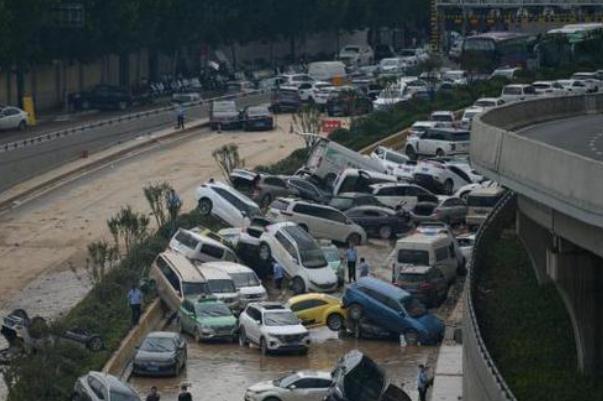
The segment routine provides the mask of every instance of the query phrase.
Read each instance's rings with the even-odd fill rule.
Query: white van
[[[172,250],[182,254],[191,260],[201,262],[218,261],[222,260],[226,261],[237,262],[238,260],[236,255],[231,249],[220,242],[192,230],[187,230],[180,227],[170,241],[168,246]]]
[[[326,81],[333,82],[333,80],[338,79],[343,80],[346,76],[346,71],[345,64],[340,61],[328,61],[326,62],[314,62],[309,64],[308,69],[308,75],[316,81]]]
[[[468,209],[466,217],[466,224],[472,228],[480,225],[484,222],[489,214],[505,192],[504,188],[496,186],[498,187],[477,188],[471,191],[467,197],[467,201]]]
[[[210,262],[205,264],[205,266],[211,266],[228,274],[233,281],[236,288],[239,294],[241,307],[245,307],[249,302],[259,302],[267,300],[267,291],[254,271],[248,267],[237,263],[229,262]]]
[[[349,168],[342,171],[337,177],[333,185],[333,195],[335,196],[341,193],[350,192],[357,192],[372,193],[372,184],[387,183],[394,183],[398,182],[398,178],[395,175],[360,169]]]
[[[325,180],[327,184],[331,185],[339,174],[347,168],[360,169],[378,172],[385,174],[386,170],[378,160],[372,159],[326,138],[320,138],[313,147],[303,168],[303,170],[307,171]]]
[[[452,282],[456,278],[458,264],[456,258],[454,244],[448,236],[443,234],[428,235],[417,233],[403,238],[397,241],[394,250],[394,277],[398,277],[399,273],[411,266],[434,266],[439,268],[444,275],[448,283]]]
[[[536,90],[532,85],[522,84],[511,84],[503,87],[500,98],[507,103],[511,102],[528,100],[537,96]]]
[[[209,291],[219,300],[225,303],[231,310],[236,311],[240,310],[239,294],[231,277],[226,273],[218,269],[211,263],[198,264],[196,265],[200,273],[206,280]]]
[[[187,259],[184,255],[171,250],[167,250],[156,257],[152,265],[149,273],[149,277],[154,284],[157,292],[159,296],[163,301],[172,311],[176,311],[185,297],[197,298],[201,295],[210,293],[207,281],[201,274],[193,263]]]

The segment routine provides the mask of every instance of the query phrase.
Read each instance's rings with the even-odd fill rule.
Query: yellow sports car
[[[340,331],[344,326],[346,313],[343,308],[341,300],[335,297],[326,294],[314,293],[309,293],[291,297],[287,303],[287,305],[297,316],[301,320],[303,325],[311,327],[325,325],[334,331]]]

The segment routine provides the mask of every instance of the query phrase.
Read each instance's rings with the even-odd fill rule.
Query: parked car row
[[[239,110],[234,100],[226,100],[224,101],[213,101],[210,105],[209,112],[210,126],[212,130],[240,129],[241,128],[247,131],[256,130],[271,130],[275,128],[273,116],[268,106],[249,106]]]

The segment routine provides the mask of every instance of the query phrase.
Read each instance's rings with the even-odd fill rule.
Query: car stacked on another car
[[[137,375],[148,375],[153,376],[170,375],[177,376],[186,364],[187,358],[187,349],[185,340],[177,333],[157,331],[149,333],[145,338],[137,349],[133,359],[133,373]]]
[[[230,181],[236,190],[244,194],[254,201],[262,208],[267,208],[276,197],[298,195],[298,191],[294,188],[288,185],[289,176],[273,175],[253,172],[253,171],[241,169],[234,169],[229,176]]]
[[[195,230],[187,230],[180,227],[172,237],[168,245],[171,250],[182,254],[192,261],[205,262],[220,260],[235,262],[238,260],[236,255],[232,249],[223,243],[199,233]]]
[[[416,159],[418,155],[431,156],[441,156],[463,154],[469,153],[470,136],[470,132],[464,129],[448,128],[433,128],[428,130],[420,136],[413,136],[408,138],[405,148],[405,154],[412,159]]]
[[[376,197],[371,194],[364,193],[360,192],[345,192],[331,198],[329,205],[343,212],[349,209],[360,206],[383,206],[377,199]]]
[[[440,197],[437,202],[418,202],[410,212],[412,222],[433,221],[442,221],[448,224],[464,224],[467,213],[467,204],[461,198],[453,197]]]
[[[259,346],[263,355],[278,351],[307,353],[310,343],[310,338],[308,330],[304,327],[292,311],[281,304],[270,302],[264,302],[260,303],[250,303],[241,314],[239,317],[239,341],[242,346],[252,343]]]
[[[211,214],[223,220],[227,223],[234,227],[241,227],[247,225],[252,217],[261,214],[260,209],[257,204],[247,197],[231,187],[221,182],[210,179],[207,183],[200,185],[196,190],[196,199],[198,203],[199,212],[206,216]]]
[[[395,211],[389,208],[378,206],[358,206],[345,211],[345,215],[357,224],[364,228],[368,235],[374,237],[384,239],[388,239],[399,234],[406,232],[411,228],[410,221],[410,217],[408,213],[402,209]]]
[[[267,292],[257,275],[251,268],[237,263],[227,262],[211,262],[209,265],[228,274],[232,280],[239,294],[240,303],[243,307],[250,302],[258,302],[267,300]]]

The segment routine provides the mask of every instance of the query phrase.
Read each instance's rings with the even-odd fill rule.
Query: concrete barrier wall
[[[603,186],[600,181],[603,176],[603,163],[516,134],[510,129],[536,124],[542,121],[603,111],[603,94],[583,96],[554,97],[513,104],[491,111],[475,119],[472,130],[471,157],[473,165],[478,171],[499,181],[504,185],[537,201],[586,223],[603,227]]]

